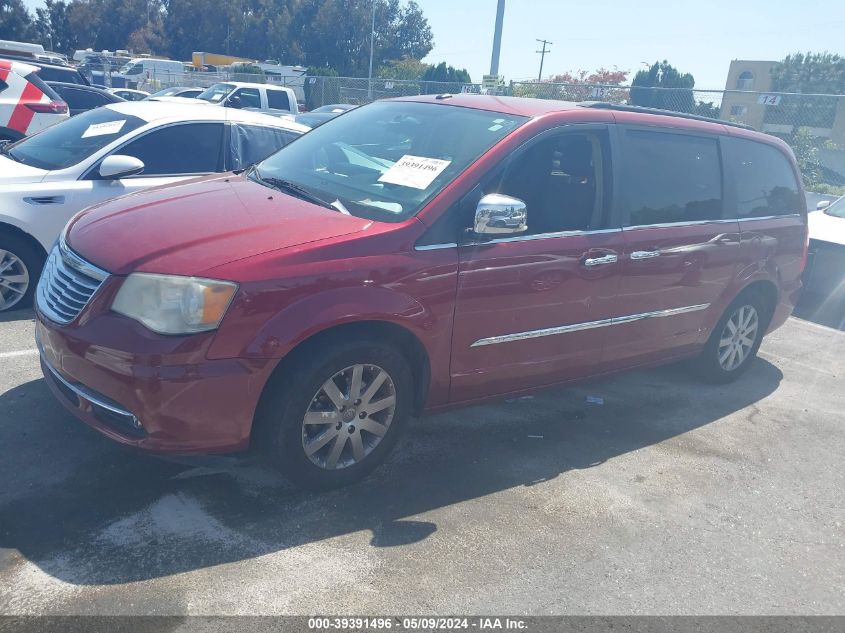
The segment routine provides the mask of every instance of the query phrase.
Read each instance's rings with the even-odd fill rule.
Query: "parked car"
[[[69,106],[70,117],[93,109],[108,104],[124,102],[126,100],[117,95],[96,87],[76,84],[68,84],[56,82],[46,82]]]
[[[300,114],[295,117],[295,121],[312,128],[317,127],[343,113],[355,108],[356,106],[344,104],[334,104],[320,107],[309,112]]]
[[[294,91],[290,88],[268,84],[259,84],[239,82],[227,82],[213,85],[200,94],[196,98],[218,106],[255,111],[260,111],[278,115],[298,114],[297,98]]]
[[[730,382],[747,370],[765,333],[781,326],[793,310],[806,252],[808,214],[793,153],[782,140],[733,125],[643,109],[474,95],[439,95],[375,102],[320,126],[243,174],[210,177],[111,201],[75,216],[51,253],[37,293],[37,336],[44,373],[53,393],[73,414],[117,442],[154,452],[195,454],[260,449],[296,483],[321,489],[356,481],[384,460],[411,414],[475,403],[647,365],[690,359],[708,381]]]
[[[38,67],[22,63],[0,60],[0,141],[14,141],[36,132],[68,118],[68,106],[38,75]]]
[[[816,294],[834,301],[845,299],[845,197],[842,197],[832,203],[825,201],[819,204],[818,210],[809,214],[809,249],[808,264],[805,276],[805,283],[809,290]]]
[[[255,113],[225,111],[205,106],[177,106],[152,102],[123,102],[85,112],[40,134],[0,148],[0,253],[4,254],[0,268],[0,311],[28,305],[48,251],[71,216],[87,206],[118,196],[204,174],[241,169],[264,158],[309,129],[292,122]]]
[[[197,87],[169,87],[154,93],[152,95],[148,95],[147,99],[153,100],[162,97],[180,97],[188,99],[193,99],[198,97],[206,89]]]
[[[38,75],[42,81],[52,81],[85,85],[89,85],[89,81],[75,68],[65,65],[46,63],[24,55],[19,56],[4,54],[0,56],[0,61],[20,62],[34,67],[38,69]]]
[[[107,90],[112,94],[116,95],[127,101],[138,101],[146,99],[151,95],[145,91],[126,88],[111,88]]]

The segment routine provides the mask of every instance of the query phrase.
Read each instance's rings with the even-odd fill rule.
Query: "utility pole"
[[[497,12],[495,26],[493,47],[490,70],[490,75],[498,76],[499,72],[499,64],[501,45],[505,4],[505,0],[498,0]]]
[[[376,0],[372,0],[372,12],[371,35],[368,82],[368,100],[372,100],[372,76],[373,70],[374,48],[375,21],[376,11]]]
[[[535,41],[542,43],[543,47],[542,51],[536,51],[536,53],[541,54],[541,58],[540,69],[538,77],[538,82],[542,81],[542,77],[545,55],[551,51],[546,49],[547,45],[553,45],[553,42],[548,41],[543,39],[538,39]]]

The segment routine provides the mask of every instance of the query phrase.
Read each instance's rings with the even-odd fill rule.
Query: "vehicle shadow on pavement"
[[[783,377],[777,366],[758,358],[745,376],[733,386],[703,386],[675,366],[629,374],[573,388],[552,390],[535,396],[415,420],[393,458],[366,481],[346,489],[318,495],[295,489],[266,467],[249,464],[221,470],[180,465],[124,450],[78,423],[52,399],[43,380],[30,381],[0,396],[0,555],[0,570],[31,564],[53,577],[75,585],[108,585],[162,577],[236,561],[366,530],[370,547],[399,547],[426,539],[441,527],[421,516],[428,512],[516,487],[530,487],[579,469],[589,469],[628,452],[651,446],[712,423],[738,423],[722,418],[756,403],[776,390]],[[731,460],[706,444],[695,451]],[[496,521],[476,528],[497,530]]]
[[[0,312],[0,323],[23,321],[27,320],[32,321],[35,317],[34,309],[28,308],[26,309],[15,309],[8,311]]]

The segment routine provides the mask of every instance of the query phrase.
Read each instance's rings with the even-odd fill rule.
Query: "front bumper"
[[[44,376],[55,397],[76,417],[103,434],[123,444],[152,452],[178,454],[202,454],[235,452],[248,448],[253,418],[261,391],[274,366],[270,360],[207,359],[205,355],[214,333],[182,337],[164,337],[153,334],[134,321],[113,313],[102,313],[80,325],[59,326],[37,312],[36,334]]]

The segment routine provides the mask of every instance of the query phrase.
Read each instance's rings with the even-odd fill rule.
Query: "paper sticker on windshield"
[[[379,178],[379,182],[394,184],[422,190],[427,189],[438,175],[442,173],[452,162],[450,161],[408,155],[404,155],[386,172]]]
[[[225,93],[220,93],[218,94],[214,94],[210,97],[212,101],[217,102],[215,101],[220,101],[225,95]]]
[[[105,135],[110,135],[118,133],[122,128],[126,122],[125,120],[117,120],[119,121],[114,121],[90,125],[81,136],[81,138],[86,138]]]

